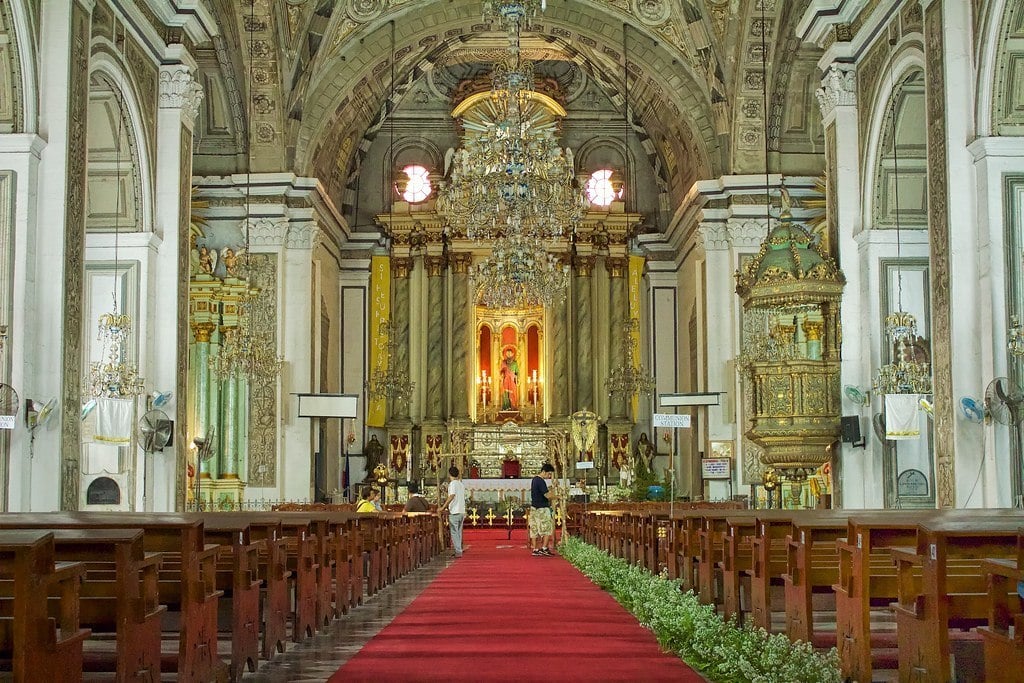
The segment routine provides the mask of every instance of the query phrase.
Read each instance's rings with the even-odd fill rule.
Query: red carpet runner
[[[641,627],[632,615],[560,557],[533,557],[523,544],[524,531],[516,531],[509,542],[503,533],[467,530],[464,556],[442,571],[434,582],[330,679],[331,683],[409,681],[700,681],[704,680],[673,655],[662,653],[652,633]]]

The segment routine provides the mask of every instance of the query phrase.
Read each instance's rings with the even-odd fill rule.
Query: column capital
[[[446,260],[443,255],[428,255],[424,257],[424,263],[428,277],[439,277],[442,275]]]
[[[182,64],[160,66],[159,75],[159,109],[180,109],[184,124],[191,129],[194,124],[204,93],[202,86],[196,81],[191,68]]]
[[[728,250],[731,245],[731,236],[728,228],[724,223],[718,222],[701,222],[697,229],[697,237],[706,252],[713,251],[721,251]]]
[[[628,258],[622,257],[607,257],[605,263],[606,267],[609,273],[611,278],[621,278],[625,277],[628,266]]]
[[[835,62],[830,64],[822,78],[822,85],[816,92],[823,120],[827,124],[834,116],[836,107],[843,106],[856,106],[856,65],[848,63]]]
[[[407,279],[409,276],[413,266],[413,259],[410,257],[403,257],[394,256],[391,258],[392,274],[394,279]]]
[[[463,253],[455,253],[450,255],[449,260],[454,274],[467,274],[472,260],[471,254],[462,252]]]
[[[596,257],[592,255],[577,255],[574,259],[574,264],[577,276],[584,277],[590,277],[596,262]]]

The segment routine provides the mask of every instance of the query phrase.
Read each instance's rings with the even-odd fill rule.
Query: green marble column
[[[249,407],[248,378],[241,376],[236,379],[236,411],[235,415],[236,431],[235,445],[236,463],[235,472],[238,478],[247,481]]]
[[[202,476],[218,478],[219,474],[218,463],[218,455],[220,450],[221,412],[221,385],[222,381],[216,373],[212,373],[207,368],[205,427],[202,435],[208,438],[213,434],[214,440],[211,446],[212,457],[205,462],[200,462],[200,472]],[[212,336],[209,353],[211,365],[216,365],[216,360],[222,351],[221,342],[222,337],[219,331],[215,331]]]
[[[623,258],[615,258],[609,257],[606,261],[610,276],[609,345],[609,370],[614,367],[624,362],[624,350],[623,327],[628,307],[626,270],[627,260]],[[609,419],[625,419],[627,415],[627,396],[620,394],[610,396],[609,411]]]
[[[237,378],[229,375],[224,381],[224,394],[222,398],[223,415],[221,443],[223,447],[219,457],[219,478],[237,479],[237,461],[236,442],[237,428],[236,419],[238,406],[237,401]]]
[[[440,420],[443,410],[443,325],[444,321],[443,310],[443,281],[442,276],[444,261],[443,256],[428,256],[425,260],[428,278],[427,352],[427,370],[424,415],[429,420]]]
[[[596,406],[594,395],[592,313],[591,275],[594,263],[594,257],[577,257],[573,289],[575,308],[575,337],[574,344],[575,366],[575,410],[595,410]]]
[[[549,414],[551,418],[563,418],[567,416],[571,393],[569,384],[568,361],[569,350],[567,330],[568,300],[553,304],[550,308],[550,314],[548,318],[550,326],[550,334],[549,341],[552,351],[552,359],[551,376],[546,379],[550,390],[548,394],[549,400]]]
[[[469,334],[471,310],[470,305],[470,288],[468,269],[471,259],[470,254],[455,254],[452,258],[452,280],[453,294],[451,380],[452,402],[452,416],[457,419],[469,419],[469,396],[467,392],[469,347],[470,343]]]
[[[408,376],[410,368],[409,344],[410,340],[409,328],[410,322],[410,291],[409,270],[411,266],[411,259],[392,258],[393,290],[392,333],[396,335],[396,341],[394,357],[388,360],[396,370],[404,371]],[[392,419],[403,420],[408,420],[410,413],[409,401],[400,401],[396,400],[391,402],[390,409]]]

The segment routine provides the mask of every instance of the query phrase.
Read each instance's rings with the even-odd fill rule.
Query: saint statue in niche
[[[503,349],[503,357],[500,370],[501,388],[501,403],[500,410],[505,411],[513,411],[518,409],[518,387],[519,367],[515,355],[515,347],[508,346]]]

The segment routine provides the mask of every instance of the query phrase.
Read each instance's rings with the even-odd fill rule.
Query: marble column
[[[627,281],[626,274],[628,259],[619,257],[607,257],[606,262],[610,277],[609,342],[609,370],[624,362],[624,337],[623,324],[626,320],[628,315]],[[610,395],[609,410],[609,420],[625,420],[627,416],[627,408],[630,397],[622,394]]]
[[[403,257],[392,257],[392,282],[393,300],[391,333],[395,336],[394,357],[389,359],[389,366],[410,376],[410,333],[410,275],[413,262],[411,258]],[[390,399],[390,420],[408,421],[410,417],[410,400],[400,400]]]
[[[196,435],[207,434],[209,402],[208,388],[210,381],[210,371],[211,335],[215,328],[214,323],[193,324],[193,335],[195,340],[190,349],[195,361],[189,369],[194,382],[189,389],[196,398],[194,420]],[[200,462],[199,472],[203,472],[203,466]],[[186,448],[192,445],[186,444]]]
[[[223,395],[221,405],[223,413],[221,423],[223,427],[223,432],[219,439],[221,448],[218,454],[218,479],[237,479],[237,468],[238,454],[236,449],[237,445],[237,433],[239,426],[237,422],[238,407],[237,380],[236,376],[228,376],[222,381]]]
[[[457,253],[451,257],[453,293],[451,373],[452,417],[462,420],[469,419],[469,414],[468,367],[469,351],[472,347],[471,330],[471,321],[470,286],[468,273],[471,257],[469,253]]]
[[[424,258],[428,278],[427,289],[428,304],[427,313],[427,346],[425,408],[424,415],[427,420],[438,421],[442,418],[444,397],[443,386],[444,367],[443,340],[444,316],[442,316],[444,287],[443,273],[445,261],[444,257],[431,255]]]
[[[544,378],[548,388],[547,401],[549,416],[555,420],[568,417],[571,392],[568,369],[569,347],[567,330],[568,308],[568,300],[561,300],[548,307],[549,313],[547,317],[550,327],[550,334],[547,338],[551,349],[551,375]]]
[[[592,274],[595,261],[594,256],[577,256],[575,260],[575,271],[573,287],[574,303],[575,342],[573,347],[575,352],[575,409],[596,411],[594,392],[593,359],[594,352],[593,337]]]
[[[158,330],[148,346],[151,355],[147,364],[147,379],[153,387],[163,390],[173,387],[173,404],[165,409],[174,412],[174,457],[155,458],[152,464],[153,476],[149,477],[154,492],[151,497],[153,510],[182,510],[186,499],[185,465],[188,458],[186,389],[184,383],[188,375],[189,234],[193,133],[195,121],[204,91],[194,76],[198,68],[189,54],[182,52],[184,63],[164,65],[160,69],[157,126],[154,229],[162,239],[156,257],[153,311],[178,311],[176,316],[155,314],[149,329]]]

